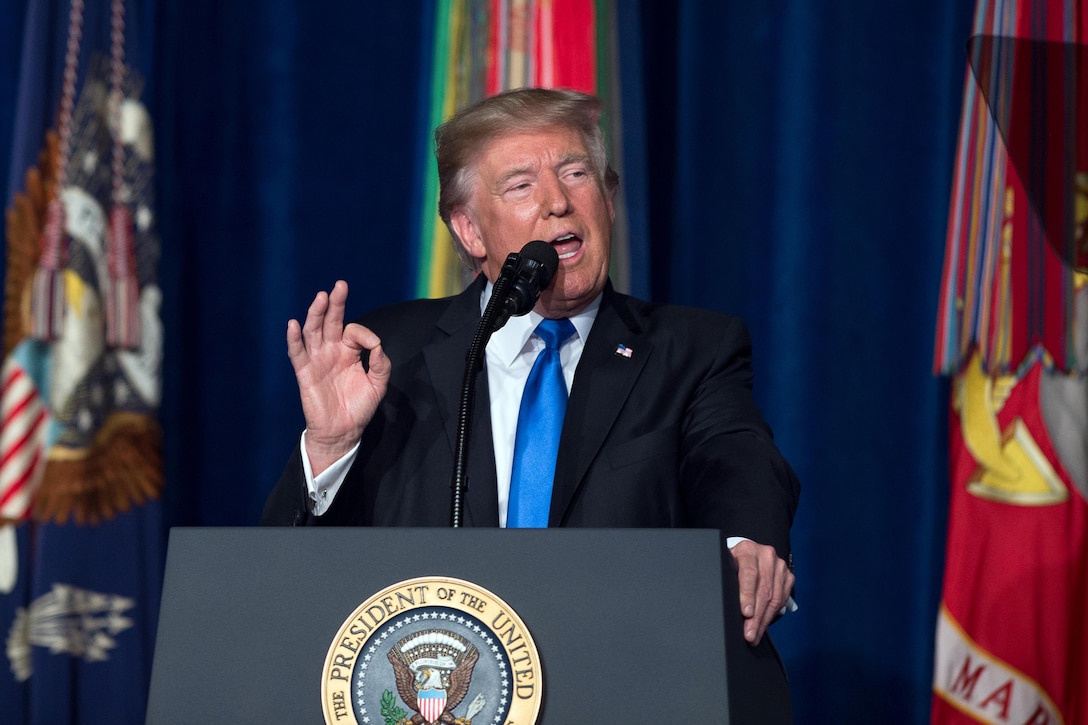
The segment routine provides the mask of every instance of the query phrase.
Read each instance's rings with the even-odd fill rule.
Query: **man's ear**
[[[450,218],[450,224],[460,241],[469,256],[476,259],[485,259],[486,251],[477,225],[469,212],[462,208],[452,212]]]

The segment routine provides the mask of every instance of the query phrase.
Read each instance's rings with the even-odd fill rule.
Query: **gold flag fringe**
[[[21,339],[29,335],[31,327],[30,308],[30,287],[40,255],[40,240],[48,206],[54,197],[59,159],[59,136],[54,130],[46,133],[46,145],[40,153],[38,166],[28,169],[25,178],[25,191],[15,195],[12,206],[6,210],[7,252],[3,315],[3,359],[8,356]]]
[[[56,447],[50,452],[44,475],[35,500],[33,516],[38,521],[62,524],[72,521],[78,525],[96,524],[160,497],[163,481],[161,443],[161,432],[157,424],[145,416],[131,413],[115,413],[109,417],[95,438],[90,449],[64,454],[62,448]]]

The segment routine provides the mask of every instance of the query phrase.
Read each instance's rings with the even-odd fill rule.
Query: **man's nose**
[[[562,183],[558,177],[546,178],[541,184],[542,204],[542,212],[544,216],[561,216],[571,212],[571,201]]]

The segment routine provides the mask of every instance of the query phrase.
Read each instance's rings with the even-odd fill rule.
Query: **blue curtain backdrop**
[[[928,719],[934,614],[939,603],[947,502],[947,384],[930,375],[933,329],[972,2],[714,2],[643,5],[643,84],[647,109],[653,297],[736,312],[749,321],[755,346],[755,392],[782,448],[802,479],[802,499],[793,534],[801,610],[772,628],[789,667],[798,723],[925,723]]]
[[[626,126],[645,135],[628,156],[626,183],[649,201],[637,214],[650,247],[649,278],[640,282],[653,299],[737,312],[749,322],[755,343],[756,395],[804,486],[794,533],[801,609],[772,628],[790,672],[798,723],[924,723],[928,719],[932,643],[942,564],[946,501],[946,382],[930,375],[933,329],[967,38],[974,3],[937,0],[724,2],[720,0],[635,0],[618,3]],[[161,3],[156,28],[154,74],[166,360],[163,417],[167,458],[165,508],[170,525],[253,525],[300,431],[303,420],[283,341],[288,317],[302,317],[315,291],[347,278],[353,313],[409,297],[413,288],[420,164],[424,162],[433,0],[390,3],[310,3],[293,0]],[[24,2],[5,0],[0,28],[0,167],[6,167]]]

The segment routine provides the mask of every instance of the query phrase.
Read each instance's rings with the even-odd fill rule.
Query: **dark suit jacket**
[[[704,310],[651,304],[615,292],[609,284],[583,352],[570,393],[557,462],[549,526],[713,528],[775,547],[782,558],[790,558],[789,531],[799,495],[799,482],[778,451],[751,395],[750,339],[741,319]],[[300,452],[296,449],[266,505],[262,522],[275,525],[448,526],[457,416],[465,359],[480,317],[481,278],[458,296],[439,300],[417,300],[380,309],[358,320],[378,334],[394,367],[387,394],[363,436],[357,457],[327,514],[317,518],[308,513]],[[469,450],[467,491],[464,508],[466,526],[498,526],[495,464],[485,368],[480,374]],[[776,722],[771,713],[761,710],[760,722]],[[763,648],[750,656],[778,659]],[[632,351],[629,358],[615,353],[621,344]]]

